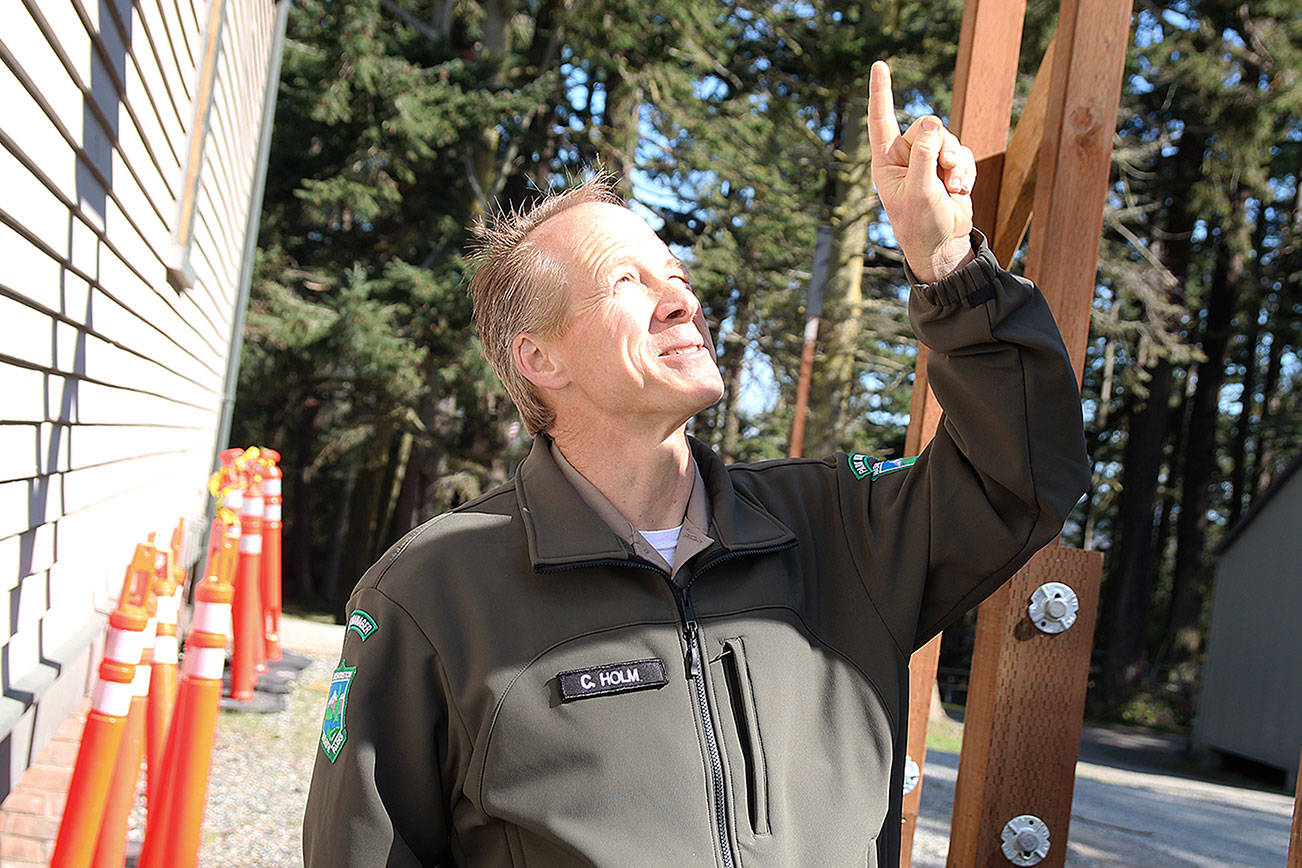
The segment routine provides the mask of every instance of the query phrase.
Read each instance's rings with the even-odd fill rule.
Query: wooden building
[[[1230,530],[1218,550],[1219,560],[1203,675],[1202,695],[1193,734],[1194,746],[1245,757],[1282,770],[1293,786],[1302,739],[1302,457],[1300,453],[1241,521]]]
[[[106,621],[134,545],[155,530],[165,543],[180,517],[201,527],[215,448],[226,437],[256,222],[287,6],[284,0],[4,0],[0,13],[0,324],[0,800],[6,796],[56,727],[82,699],[91,683]]]

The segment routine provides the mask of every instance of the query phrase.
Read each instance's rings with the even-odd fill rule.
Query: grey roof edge
[[[1251,508],[1226,533],[1212,551],[1214,555],[1221,556],[1235,541],[1273,498],[1302,467],[1302,451],[1298,451],[1267,490],[1254,499]]]

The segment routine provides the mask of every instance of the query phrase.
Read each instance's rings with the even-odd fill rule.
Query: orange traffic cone
[[[90,711],[87,718],[51,863],[54,868],[82,867],[90,864],[106,809],[111,777],[108,773],[117,763],[131,704],[133,679],[142,654],[149,617],[147,609],[154,554],[151,545],[138,544],[124,583],[117,608],[109,617],[109,632]]]
[[[239,701],[251,701],[256,680],[258,650],[263,646],[262,609],[259,601],[260,593],[261,528],[263,509],[261,486],[257,475],[249,480],[244,496],[240,520],[239,556],[234,593],[234,634],[231,664],[230,696]]]
[[[263,545],[261,564],[261,585],[265,648],[266,660],[277,661],[282,658],[279,637],[279,626],[282,598],[282,558],[281,553],[282,531],[282,472],[278,466],[281,455],[273,449],[263,448],[259,456],[263,476],[262,487],[265,500],[262,529]]]
[[[147,802],[151,804],[157,797],[158,774],[177,691],[178,642],[177,631],[181,601],[181,589],[174,580],[172,552],[160,552],[161,566],[154,576],[153,587],[156,603],[156,634],[151,658],[152,682],[148,695],[147,718]]]
[[[223,674],[226,641],[231,629],[232,587],[212,574],[195,588],[195,608],[186,650],[177,702],[165,750],[158,801],[150,805],[145,841],[139,863],[142,868],[191,868],[196,860]]]
[[[124,864],[129,816],[133,804],[142,762],[145,756],[147,706],[152,672],[149,663],[150,650],[144,649],[141,663],[135,667],[129,710],[106,802],[105,812],[100,827],[92,863],[95,868],[120,868]],[[149,631],[146,627],[146,642]]]

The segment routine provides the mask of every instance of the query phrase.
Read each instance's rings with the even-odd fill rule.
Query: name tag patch
[[[607,664],[558,673],[562,701],[567,702],[588,698],[638,690],[661,687],[668,683],[666,667],[659,658]]]

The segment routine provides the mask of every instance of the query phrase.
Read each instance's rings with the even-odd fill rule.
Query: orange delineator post
[[[149,649],[142,651],[142,662],[135,667],[129,711],[112,776],[92,863],[95,868],[120,868],[124,864],[129,817],[134,801],[141,765],[145,758],[147,705],[152,672],[149,663]]]
[[[263,645],[262,614],[260,595],[261,526],[263,510],[263,501],[259,478],[252,476],[245,491],[241,511],[238,567],[236,572],[234,604],[234,633],[231,665],[230,696],[239,701],[251,701],[257,678],[256,674],[258,651]]]
[[[282,600],[282,473],[278,465],[281,456],[277,451],[265,448],[260,451],[259,457],[263,475],[262,488],[265,501],[262,526],[263,548],[261,563],[261,599],[263,614],[265,653],[266,660],[275,661],[282,659],[279,637],[279,624]]]
[[[169,734],[163,763],[159,803],[151,804],[144,845],[138,865],[142,868],[190,868],[196,861],[217,715],[220,700],[226,640],[231,631],[232,587],[213,574],[197,585],[192,630],[188,638],[176,708]]]
[[[177,631],[181,601],[181,589],[174,580],[172,552],[161,553],[161,564],[154,578],[153,587],[156,603],[156,633],[151,661],[152,681],[148,696],[147,713],[147,800],[151,805],[157,797],[159,769],[177,693],[178,644]]]
[[[51,863],[52,868],[79,868],[90,865],[107,807],[112,770],[117,764],[130,710],[135,673],[143,652],[149,618],[147,608],[153,564],[153,546],[138,544],[126,577],[117,607],[109,619],[109,631],[89,714],[87,718]]]

